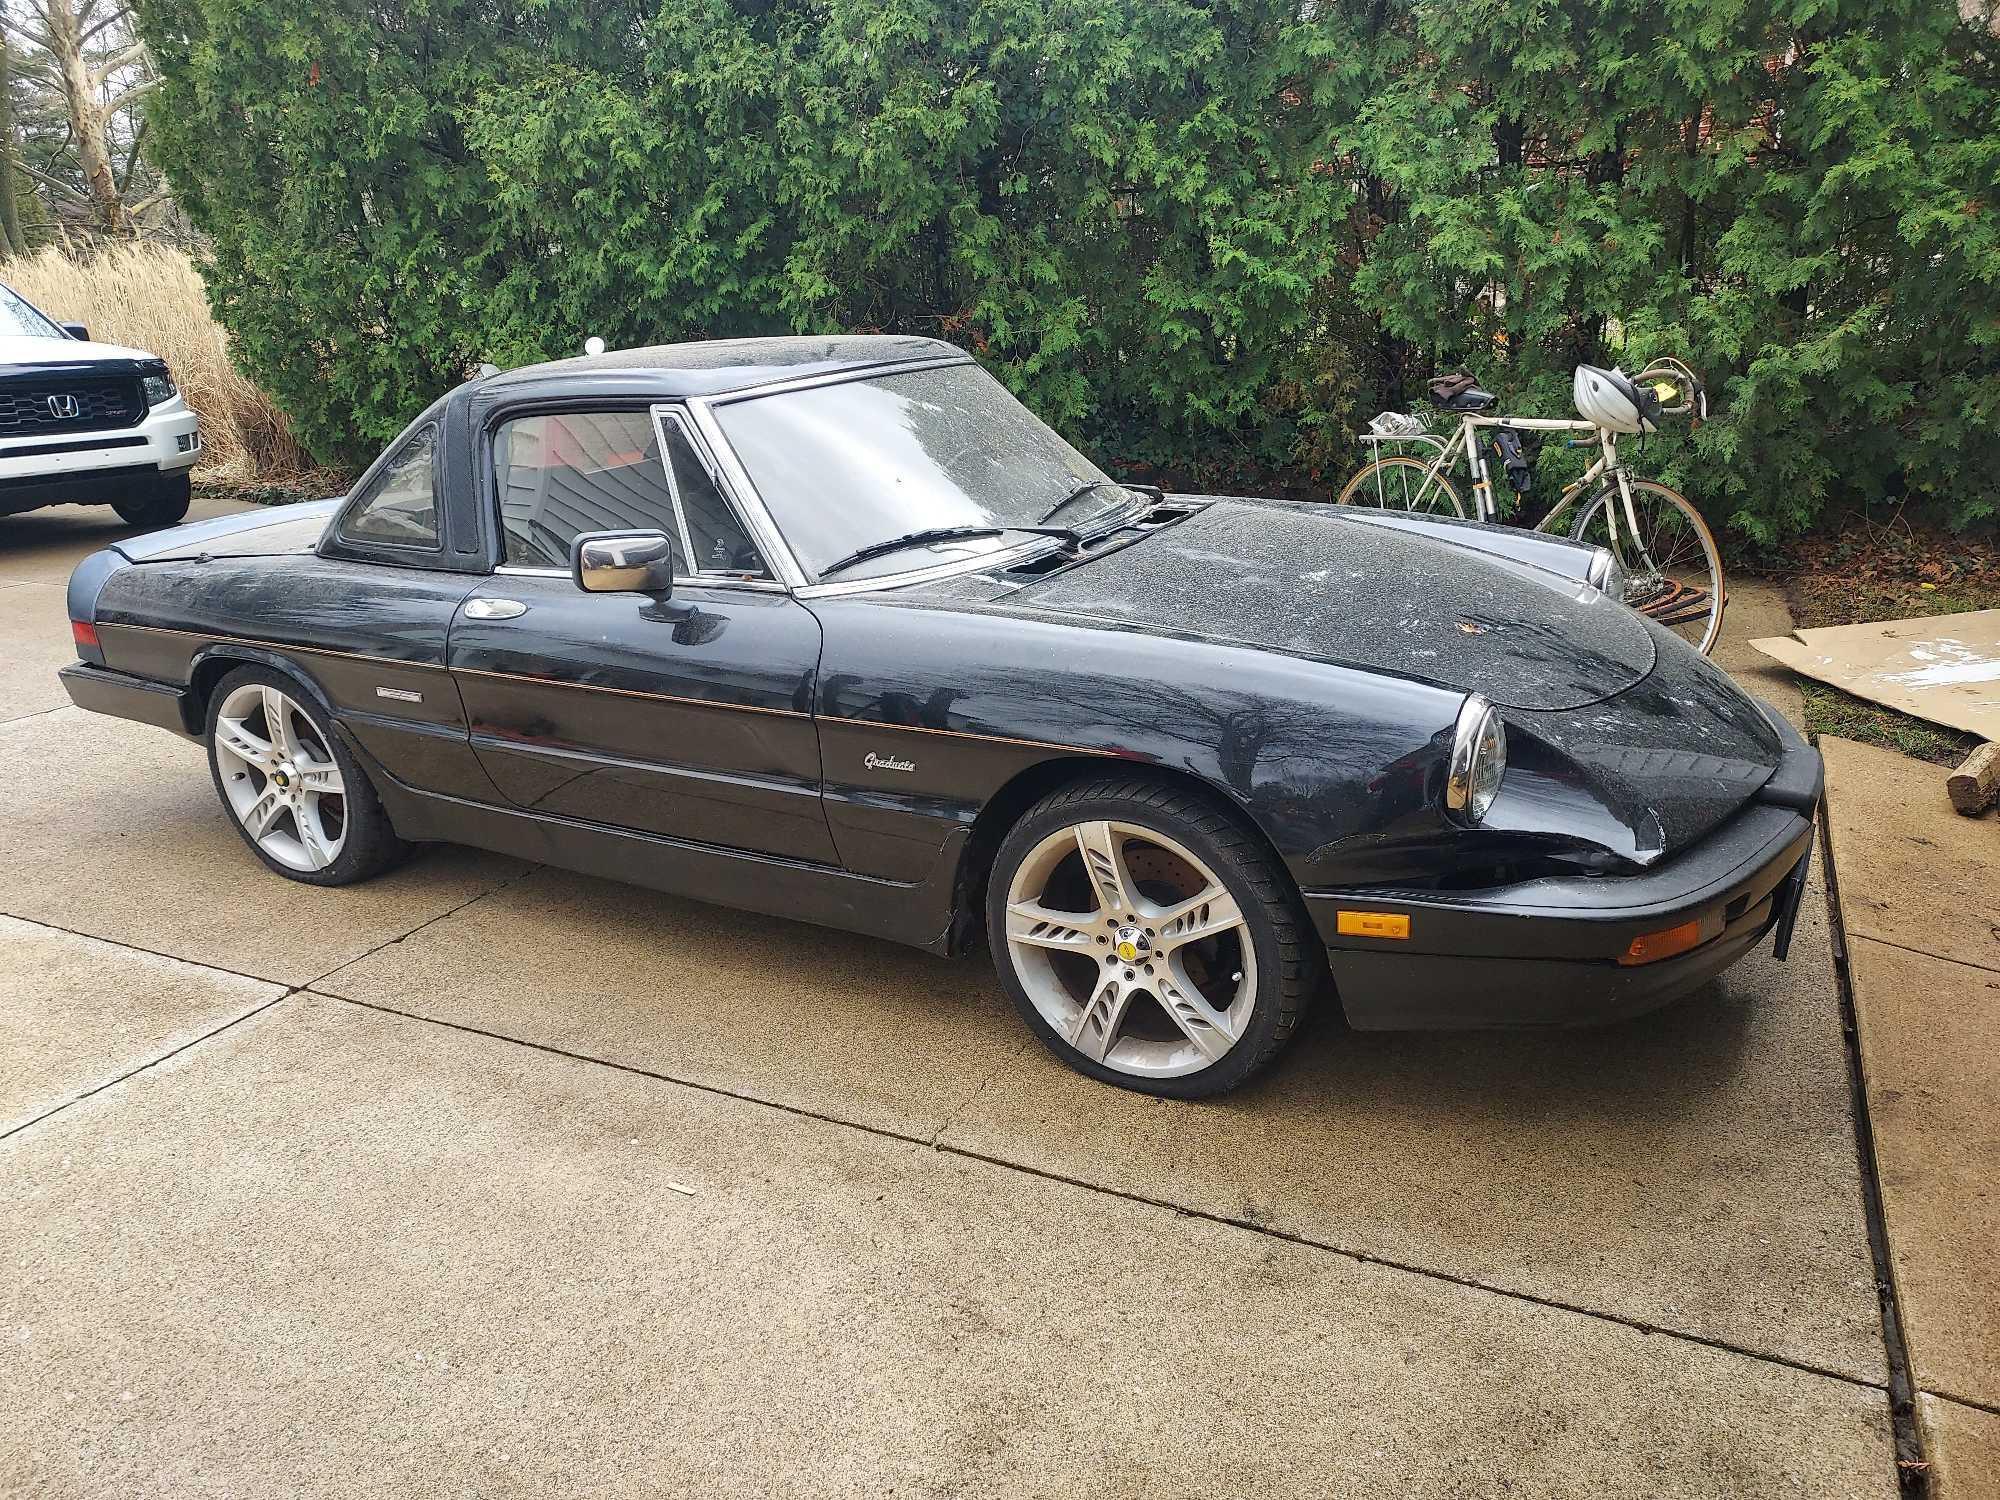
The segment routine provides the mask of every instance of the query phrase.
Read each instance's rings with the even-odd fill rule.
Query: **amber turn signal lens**
[[[1338,910],[1335,929],[1339,935],[1394,939],[1408,939],[1410,932],[1410,917],[1405,914],[1348,910]]]
[[[71,623],[74,641],[79,646],[91,647],[95,648],[100,646],[99,637],[92,622],[72,619]]]
[[[1695,920],[1667,929],[1642,935],[1633,939],[1618,960],[1621,965],[1633,966],[1654,962],[1686,952],[1699,945],[1702,940],[1699,920]]]

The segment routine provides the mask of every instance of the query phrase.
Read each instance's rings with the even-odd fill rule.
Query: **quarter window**
[[[671,476],[680,502],[696,570],[754,577],[767,576],[762,558],[736,518],[706,465],[702,461],[681,421],[671,415],[663,420]]]
[[[435,475],[436,427],[430,426],[417,433],[379,475],[343,523],[342,535],[355,541],[434,550],[439,544]]]

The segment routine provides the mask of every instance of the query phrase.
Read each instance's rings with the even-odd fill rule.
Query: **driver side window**
[[[585,532],[631,529],[663,531],[671,540],[675,573],[766,577],[763,562],[698,455],[679,417],[669,414],[657,425],[649,409],[540,413],[508,419],[496,430],[493,447],[494,478],[508,565],[567,569],[573,538]]]
[[[687,571],[673,497],[661,462],[651,414],[643,409],[618,411],[541,413],[507,420],[495,433],[493,457],[507,564],[568,569],[571,542],[579,533],[626,529],[660,530],[673,539],[675,572]]]

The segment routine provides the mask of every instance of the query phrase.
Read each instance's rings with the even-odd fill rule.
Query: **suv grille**
[[[0,438],[128,427],[137,423],[145,413],[141,385],[137,378],[90,378],[25,385],[0,386]]]

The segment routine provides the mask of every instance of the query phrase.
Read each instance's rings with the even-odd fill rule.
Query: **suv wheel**
[[[113,509],[128,525],[149,529],[158,529],[177,524],[185,518],[191,503],[191,478],[186,470],[162,477],[127,497],[112,502]]]

